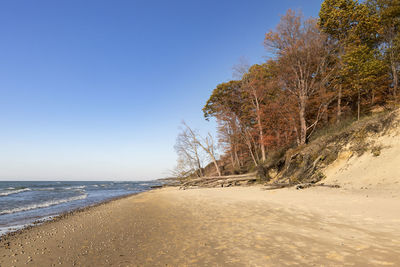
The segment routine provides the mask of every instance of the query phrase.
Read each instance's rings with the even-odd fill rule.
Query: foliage
[[[292,177],[291,182],[303,180],[302,175],[311,181],[321,179],[322,175],[316,171],[316,166],[322,162],[326,164],[336,159],[338,151],[336,147],[326,147],[333,140],[327,137],[332,136],[346,141],[350,136],[342,132],[355,120],[362,122],[362,118],[378,105],[387,108],[398,101],[398,91],[400,64],[400,0],[366,0],[362,2],[355,0],[323,0],[318,19],[306,18],[300,13],[289,9],[275,29],[267,32],[264,41],[264,46],[273,56],[263,63],[250,66],[243,64],[236,67],[238,79],[218,84],[212,92],[203,109],[205,120],[215,119],[218,126],[218,146],[223,150],[218,160],[206,151],[204,159],[214,167],[219,174],[230,174],[241,173],[251,170],[256,171],[260,179],[269,181],[271,168],[276,172],[286,169],[286,176]],[[195,147],[203,152],[208,150],[215,151],[216,145],[211,137],[202,138],[195,134],[194,147],[182,142],[182,134],[190,136],[189,132],[183,131],[178,138],[177,147],[179,158],[178,165],[190,165],[189,171],[182,168],[187,173],[202,175],[204,169],[202,160],[192,156],[192,160],[185,159],[181,148],[184,143],[192,155]],[[358,149],[354,146],[354,151],[361,153],[371,148],[362,142],[366,139],[361,135]],[[326,137],[331,141],[307,145],[313,140]],[[372,149],[374,156],[378,154],[377,149]]]

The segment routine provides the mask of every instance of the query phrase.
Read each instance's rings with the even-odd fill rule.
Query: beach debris
[[[217,176],[203,177],[187,180],[181,184],[180,189],[190,189],[202,187],[208,188],[219,187],[225,187],[238,186],[250,184],[256,182],[257,180],[255,173],[251,173],[247,174],[239,175],[221,176]]]
[[[306,183],[297,185],[296,184],[296,188],[297,190],[304,189],[311,187],[323,187],[336,188],[340,188],[340,186],[338,185],[332,185],[321,183],[316,184],[312,183]]]

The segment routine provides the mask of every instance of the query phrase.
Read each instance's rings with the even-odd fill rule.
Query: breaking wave
[[[87,193],[83,195],[78,196],[62,199],[58,200],[48,201],[36,204],[15,208],[13,209],[0,211],[0,215],[9,214],[36,209],[43,208],[60,204],[70,202],[72,201],[85,199],[87,197]]]
[[[65,190],[77,190],[86,188],[86,186],[84,185],[82,186],[76,186],[68,187],[64,187]]]
[[[0,192],[0,196],[7,196],[13,194],[15,194],[27,191],[31,191],[31,189],[29,188],[22,188],[24,189],[20,189],[12,191]],[[11,189],[10,187],[11,191],[13,188]]]

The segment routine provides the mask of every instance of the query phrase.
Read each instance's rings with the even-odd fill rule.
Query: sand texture
[[[368,194],[369,190],[356,193],[341,189],[323,188],[313,188],[305,190],[283,189],[268,192],[261,187],[224,188],[183,190],[168,188],[152,191],[118,200],[70,215],[57,221],[34,227],[0,242],[0,266],[7,266],[159,266],[264,266],[309,265],[340,266],[345,264],[352,266],[400,266],[400,199],[398,195]]]

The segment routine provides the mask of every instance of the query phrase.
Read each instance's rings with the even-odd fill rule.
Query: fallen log
[[[322,183],[318,184],[312,183],[307,183],[303,184],[300,184],[296,185],[296,188],[297,190],[304,189],[311,187],[323,187],[336,188],[340,188],[340,186],[338,185],[331,185]]]
[[[269,184],[271,185],[267,185],[262,189],[265,190],[272,190],[284,188],[290,187],[293,185],[287,184]]]
[[[187,188],[195,186],[198,187],[207,187],[230,186],[234,186],[242,182],[251,182],[256,181],[255,173],[249,173],[251,174],[239,175],[226,176],[208,177],[198,178],[187,181],[181,185],[181,188]]]

